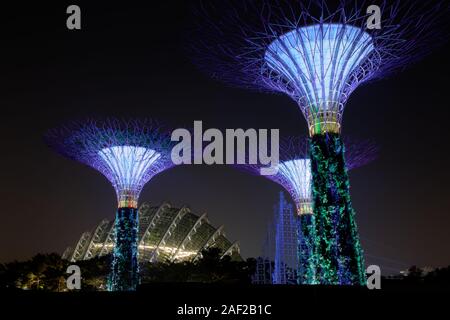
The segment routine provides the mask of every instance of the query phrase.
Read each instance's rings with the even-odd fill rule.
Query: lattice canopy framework
[[[298,215],[307,214],[312,214],[311,165],[309,157],[309,146],[308,137],[290,137],[280,140],[280,161],[277,174],[261,176],[271,180],[279,184],[288,192],[295,204]],[[346,167],[348,171],[365,165],[376,159],[378,148],[374,142],[370,140],[365,140],[348,137],[343,137],[346,144]],[[245,171],[255,175],[260,175],[261,164],[235,165],[237,169]]]
[[[339,133],[341,129],[342,117],[347,99],[358,86],[368,81],[383,77],[415,61],[449,38],[445,31],[448,24],[449,4],[445,1],[398,1],[357,1],[342,0],[333,2],[320,0],[295,1],[289,0],[237,0],[223,1],[207,0],[196,8],[193,21],[194,28],[189,36],[191,55],[199,68],[213,77],[232,85],[264,91],[285,93],[297,102],[309,126],[310,135],[328,132]],[[367,27],[372,20],[373,12],[366,9],[376,4],[380,9],[380,29]]]
[[[290,89],[289,95],[296,99],[308,122],[310,135],[322,132],[340,132],[340,125],[345,102],[351,90],[358,73],[364,71],[360,65],[374,50],[371,36],[363,29],[343,24],[322,24],[298,28],[281,36],[267,47],[265,58],[268,74],[275,73],[273,77],[278,78]]]

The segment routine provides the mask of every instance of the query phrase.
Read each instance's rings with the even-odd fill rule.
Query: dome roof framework
[[[158,207],[152,207],[147,203],[143,203],[139,209],[140,218],[138,241],[138,258],[140,262],[158,262],[191,261],[201,258],[201,250],[213,247],[221,249],[222,256],[229,255],[235,259],[240,259],[240,253],[239,244],[228,240],[223,230],[223,226],[216,228],[209,223],[206,213],[200,216],[193,213],[187,207],[175,208],[166,202]],[[63,258],[72,261],[86,260],[96,257],[104,256],[113,252],[114,244],[114,223],[105,219],[91,232],[84,232],[74,248],[67,248],[63,254]]]

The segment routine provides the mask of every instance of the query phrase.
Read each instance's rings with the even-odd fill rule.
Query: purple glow
[[[87,121],[83,123],[73,123],[67,127],[52,130],[47,134],[46,139],[49,145],[63,155],[71,159],[84,163],[102,173],[112,184],[116,192],[119,207],[131,207],[136,208],[139,195],[144,185],[153,177],[173,165],[169,155],[170,136],[161,131],[157,124],[149,120],[135,121],[107,120],[103,122]]]
[[[312,204],[311,181],[311,166],[310,159],[295,159],[280,163],[278,167],[279,171],[279,176],[278,181],[289,193],[293,199],[296,205],[298,214],[312,214]]]
[[[296,206],[298,214],[312,214],[311,193],[311,172],[308,145],[308,138],[304,137],[296,137],[282,140],[280,146],[280,161],[277,174],[262,176],[281,185],[290,195]],[[346,148],[345,156],[347,169],[350,170],[363,166],[373,161],[377,157],[378,149],[374,143],[368,140],[357,140],[344,137]],[[254,165],[235,165],[236,168],[256,175],[260,175],[260,169],[262,165],[258,164]]]
[[[279,75],[282,83],[293,91],[284,91],[290,95],[295,97],[310,127],[310,131],[315,132],[322,130],[339,132],[345,102],[349,94],[353,84],[357,79],[354,74],[360,72],[360,65],[367,59],[374,48],[371,37],[362,29],[343,24],[317,24],[315,25],[296,29],[281,36],[267,47],[265,58],[268,67]]]
[[[366,82],[383,77],[417,60],[448,39],[447,31],[449,10],[448,1],[404,1],[400,0],[384,1],[378,4],[381,14],[381,29],[366,28],[372,14],[367,12],[368,3],[363,1],[352,1],[340,0],[334,5],[325,1],[307,0],[303,1],[243,0],[216,1],[212,0],[204,3],[196,13],[196,39],[190,38],[193,60],[200,69],[215,78],[234,86],[270,92],[280,92],[288,95],[298,104],[309,125],[310,135],[326,132],[340,133],[342,117],[347,99],[358,86]]]

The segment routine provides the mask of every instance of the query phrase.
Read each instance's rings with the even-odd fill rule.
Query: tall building
[[[296,284],[297,282],[299,265],[298,252],[299,239],[298,228],[299,227],[298,218],[294,213],[294,208],[285,198],[284,193],[280,191],[278,204],[274,206],[274,215],[268,224],[266,236],[263,245],[262,256],[256,259],[256,270],[252,280],[254,284]]]
[[[298,255],[297,256],[298,236],[297,232],[298,224],[294,211],[293,206],[286,201],[283,192],[280,192],[280,197],[278,205],[275,208],[275,255],[273,275],[273,284],[295,284],[297,281]]]

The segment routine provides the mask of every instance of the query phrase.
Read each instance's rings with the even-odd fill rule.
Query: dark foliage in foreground
[[[15,288],[29,290],[39,290],[59,292],[67,291],[66,278],[71,275],[66,273],[67,267],[73,264],[79,265],[81,272],[81,291],[90,291],[105,290],[108,276],[110,269],[111,255],[73,263],[63,259],[56,253],[49,254],[38,254],[29,260],[22,262],[15,261],[10,263],[0,264],[0,289]],[[140,266],[141,283],[174,282],[223,283],[250,283],[255,269],[255,262],[253,258],[246,261],[232,261],[228,255],[221,259],[221,252],[217,248],[202,251],[202,258],[194,262],[152,263],[145,263]]]
[[[63,259],[56,253],[49,254],[38,254],[29,260],[21,262],[16,261],[0,265],[0,288],[15,288],[27,290],[38,290],[53,291],[57,292],[66,291],[66,278],[71,275],[65,272],[70,264],[75,264]],[[106,276],[109,271],[109,266],[110,256],[96,258],[85,261],[80,261],[76,263],[81,269],[82,287],[83,290],[95,290],[102,287],[106,281]]]
[[[0,289],[20,289],[59,292],[67,291],[66,280],[69,275],[66,272],[68,265],[77,264],[81,270],[81,291],[103,291],[106,287],[106,283],[110,268],[111,256],[105,256],[75,263],[64,260],[56,253],[49,254],[38,254],[29,260],[21,262],[16,261],[0,265]],[[220,260],[221,253],[219,249],[213,248],[202,252],[202,258],[194,262],[150,263],[140,264],[141,285],[163,283],[169,283],[232,284],[251,284],[251,276],[255,273],[255,259],[247,259],[247,261],[232,261],[227,255]],[[386,287],[394,287],[398,288],[412,286],[419,288],[432,286],[446,288],[450,287],[450,266],[427,271],[412,265],[404,276],[398,277],[394,280],[385,279]]]
[[[404,278],[404,282],[405,281],[412,284],[418,284],[420,283],[434,285],[450,286],[450,266],[442,268],[437,268],[431,271],[426,272],[426,271],[416,266],[412,266],[407,270],[407,274]]]
[[[230,257],[226,256],[220,259],[221,253],[220,249],[214,248],[202,251],[202,258],[194,262],[168,263],[162,263],[146,264],[141,267],[141,271],[142,283],[165,282],[186,282],[209,283],[245,283],[250,284],[252,275],[255,271],[255,267],[256,263],[254,259],[249,259],[246,261],[232,261]]]

